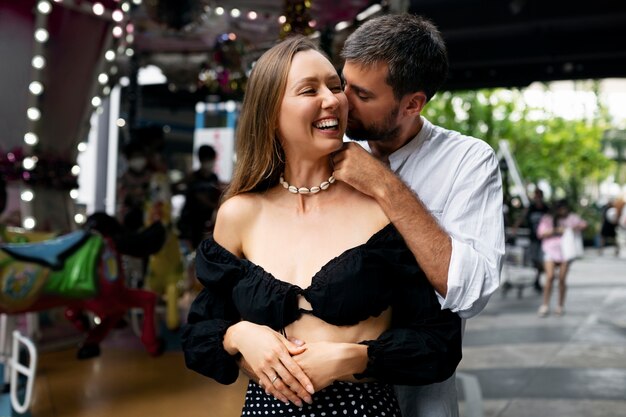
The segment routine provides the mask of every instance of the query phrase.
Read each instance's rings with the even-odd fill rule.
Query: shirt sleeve
[[[232,291],[235,284],[241,277],[243,267],[241,261],[211,240],[205,240],[197,250],[196,270],[198,278],[204,288],[193,302],[188,316],[187,323],[182,330],[181,340],[186,366],[190,369],[224,384],[230,384],[235,382],[239,374],[239,370],[236,357],[227,353],[223,346],[223,337],[227,329],[233,324],[239,321],[239,315],[232,299]]]
[[[377,339],[360,342],[368,347],[368,365],[363,373],[354,376],[358,378],[370,377],[387,383],[407,385],[426,385],[446,380],[454,373],[462,357],[462,325],[460,317],[449,310],[442,310],[434,290],[421,270],[416,274],[399,280],[394,291],[394,301],[392,305],[392,326]]]
[[[486,305],[490,296],[496,291],[500,283],[500,274],[504,252],[504,226],[502,184],[498,160],[492,149],[481,146],[472,152],[472,147],[458,167],[455,180],[441,218],[441,223],[451,237],[452,249],[448,275],[448,288],[445,298],[438,294],[442,309],[449,309],[463,318],[469,318],[481,312]]]

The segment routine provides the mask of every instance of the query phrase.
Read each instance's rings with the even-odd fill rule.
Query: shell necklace
[[[280,184],[286,189],[290,192],[294,194],[314,194],[327,189],[331,184],[335,182],[335,178],[333,174],[327,180],[323,182],[318,186],[314,186],[309,188],[307,187],[297,187],[288,183],[284,179],[284,174],[281,174],[280,179]]]

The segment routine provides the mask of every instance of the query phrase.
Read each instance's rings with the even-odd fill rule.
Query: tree
[[[608,124],[608,114],[598,98],[597,82],[592,85],[598,105],[597,110],[591,120],[584,119],[570,120],[555,115],[544,109],[530,107],[524,99],[522,91],[518,89],[509,90],[501,89],[452,92],[443,92],[435,97],[427,106],[424,113],[426,117],[447,128],[455,130],[483,139],[497,150],[499,139],[508,139],[523,177],[528,183],[536,183],[541,180],[548,181],[557,196],[567,196],[572,202],[577,204],[584,193],[584,186],[590,182],[597,182],[606,177],[611,169],[612,163],[602,152],[601,137]]]

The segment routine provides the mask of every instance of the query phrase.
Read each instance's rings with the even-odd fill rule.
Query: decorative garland
[[[23,150],[18,148],[8,152],[0,151],[0,177],[4,178],[7,182],[14,182],[21,181],[26,184],[35,187],[42,187],[60,190],[70,190],[78,188],[77,176],[72,173],[72,169],[76,163],[58,155],[50,154],[43,154],[36,157],[30,157],[25,154]],[[29,157],[35,162],[31,170],[24,168],[24,160]]]
[[[292,34],[311,35],[314,31],[313,20],[310,14],[312,0],[284,0],[284,10],[285,22],[281,24],[280,38],[283,39]]]

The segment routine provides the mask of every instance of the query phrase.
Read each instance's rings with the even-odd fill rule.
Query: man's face
[[[386,82],[388,68],[386,64],[381,64],[366,68],[347,61],[343,69],[343,76],[345,83],[345,91],[349,104],[349,114],[346,135],[353,140],[382,141],[392,140],[398,136],[400,129],[398,118],[400,104],[395,98],[391,87]]]

